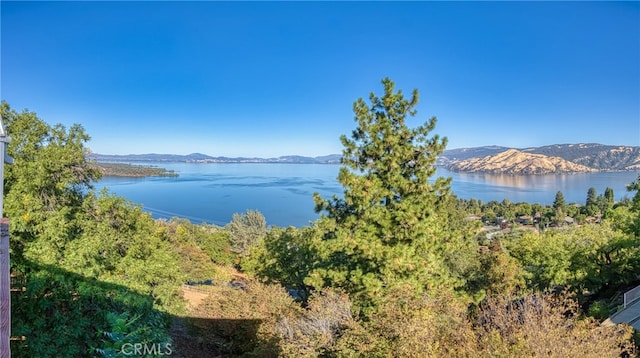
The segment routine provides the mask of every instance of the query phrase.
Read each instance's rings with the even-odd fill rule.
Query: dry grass
[[[361,321],[353,319],[349,297],[340,291],[324,290],[311,297],[307,308],[299,307],[281,286],[264,284],[236,276],[236,280],[242,280],[242,288],[235,288],[225,284],[207,286],[199,291],[187,289],[185,294],[190,303],[190,314],[182,321],[178,321],[173,331],[177,353],[185,357],[222,357],[244,355],[267,357],[314,357],[322,355],[366,357],[370,356],[387,357],[608,357],[635,356],[631,327],[623,325],[612,327],[601,327],[595,320],[581,316],[577,302],[566,294],[539,294],[516,298],[506,295],[494,296],[488,299],[470,315],[467,305],[450,293],[444,292],[428,296],[415,296],[411,289],[400,287],[389,293],[367,320]]]

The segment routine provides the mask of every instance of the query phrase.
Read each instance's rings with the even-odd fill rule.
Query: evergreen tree
[[[613,207],[614,201],[615,203],[614,193],[613,189],[609,187],[608,186],[605,190],[604,195],[606,201],[609,207]]]
[[[588,190],[586,202],[586,206],[595,205],[597,200],[597,193],[595,188],[594,187],[590,187]]]
[[[563,195],[561,191],[558,191],[556,194],[554,201],[553,206],[554,209],[559,210],[566,211],[566,203]]]
[[[627,191],[632,192],[636,192],[633,197],[631,201],[631,206],[632,210],[640,210],[640,176],[639,174],[637,179],[628,185],[626,187]]]
[[[563,223],[566,215],[567,210],[566,209],[566,203],[563,195],[561,191],[558,191],[556,194],[555,199],[553,204],[554,212],[555,223],[559,225]]]
[[[585,214],[588,215],[592,216],[597,215],[599,210],[598,203],[598,199],[597,195],[596,190],[594,187],[590,187],[588,190],[586,202],[585,207]]]
[[[465,232],[463,215],[455,209],[455,204],[450,193],[450,179],[440,178],[429,181],[436,171],[436,158],[445,148],[447,140],[436,135],[429,137],[436,124],[436,118],[432,117],[424,124],[413,129],[407,126],[406,120],[416,115],[415,107],[418,102],[418,93],[415,89],[410,99],[405,99],[401,91],[394,92],[394,83],[388,79],[383,79],[384,93],[381,98],[370,93],[370,106],[361,98],[353,106],[357,127],[348,139],[344,134],[340,139],[344,146],[341,169],[337,178],[344,188],[344,197],[325,200],[315,193],[316,211],[325,212],[317,224],[324,234],[318,248],[319,261],[305,282],[313,287],[336,286],[345,289],[362,306],[372,305],[385,292],[397,285],[408,283],[418,291],[438,287],[459,287],[464,284],[465,272],[476,263],[475,250],[464,236]]]
[[[259,211],[253,210],[248,210],[243,214],[233,214],[232,220],[228,225],[228,229],[230,233],[231,251],[243,257],[248,255],[249,249],[265,236],[267,232],[266,219]]]
[[[640,238],[640,175],[638,175],[638,178],[633,182],[627,185],[626,189],[630,192],[636,192],[631,201],[630,210],[632,214],[632,218],[626,230]]]
[[[608,187],[607,187],[604,192],[602,203],[600,204],[602,213],[603,213],[603,217],[608,217],[613,209],[615,201],[614,192],[612,188]]]

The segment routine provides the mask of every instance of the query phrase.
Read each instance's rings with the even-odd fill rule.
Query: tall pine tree
[[[344,197],[325,200],[315,193],[316,211],[324,213],[317,224],[324,234],[318,248],[320,259],[306,281],[312,287],[335,286],[345,289],[361,307],[372,306],[387,291],[398,285],[410,285],[418,292],[441,287],[460,288],[465,282],[463,278],[476,261],[475,248],[465,236],[468,232],[460,212],[456,211],[450,190],[450,179],[440,178],[429,180],[436,172],[435,159],[444,150],[447,140],[436,135],[428,136],[437,123],[434,116],[424,124],[414,128],[408,127],[407,120],[416,115],[415,107],[418,102],[418,91],[414,90],[411,98],[406,99],[400,91],[394,92],[394,83],[387,78],[382,81],[385,93],[380,97],[370,93],[368,105],[362,98],[356,101],[353,108],[357,125],[350,138],[344,135],[340,139],[344,146],[341,169],[338,178],[344,189]]]
[[[598,202],[598,198],[596,190],[593,186],[588,189],[587,197],[585,205],[585,211],[586,215],[593,216],[597,215],[599,211]]]
[[[557,225],[563,224],[567,213],[566,204],[564,196],[560,190],[556,194],[553,205],[554,211],[554,220]]]

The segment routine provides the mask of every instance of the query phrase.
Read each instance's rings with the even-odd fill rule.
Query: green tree
[[[231,251],[242,257],[248,255],[249,249],[265,236],[267,232],[266,221],[264,217],[259,211],[253,210],[248,210],[243,214],[233,214],[232,220],[228,225],[228,229],[230,233]]]
[[[560,286],[568,286],[579,293],[586,292],[596,293],[610,288],[617,289],[622,286],[632,283],[636,280],[636,273],[640,268],[640,250],[636,239],[617,230],[606,221],[599,225],[586,225],[564,230],[550,230],[539,233],[527,233],[520,237],[505,241],[508,251],[520,264],[524,268],[528,286],[540,290],[545,290]]]
[[[251,248],[249,257],[242,262],[242,269],[249,273],[253,273],[270,282],[277,282],[290,289],[294,289],[304,299],[309,296],[308,287],[303,283],[317,259],[317,254],[314,249],[321,235],[315,225],[298,229],[294,227],[285,228],[275,228],[269,231],[261,243]]]
[[[186,219],[174,217],[169,222],[157,222],[158,226],[164,229],[172,242],[174,248],[189,260],[204,255],[208,259],[203,261],[214,262],[221,265],[230,265],[234,262],[235,256],[231,251],[229,239],[230,235],[228,231],[222,227],[203,223],[199,224],[194,224]],[[195,254],[196,250],[200,253]]]
[[[553,205],[554,213],[554,219],[555,223],[559,225],[563,223],[566,215],[567,210],[566,209],[566,203],[563,195],[561,191],[558,191],[556,194]]]
[[[531,214],[532,216],[536,216],[538,214],[542,215],[545,210],[545,206],[542,205],[538,203],[533,203],[535,204],[531,204]]]
[[[516,215],[515,207],[513,203],[509,200],[508,199],[504,199],[501,204],[501,206],[502,210],[501,215],[505,221],[512,223],[515,221]]]
[[[315,287],[333,286],[345,289],[360,306],[371,306],[386,291],[398,285],[409,284],[418,291],[441,287],[461,287],[464,283],[465,271],[478,260],[470,240],[466,240],[464,229],[456,225],[464,221],[462,213],[456,211],[450,192],[450,179],[440,178],[428,181],[436,173],[435,159],[445,149],[446,139],[436,135],[429,137],[436,124],[436,118],[432,117],[424,124],[412,129],[406,123],[407,119],[416,115],[415,107],[418,102],[418,93],[415,89],[410,99],[406,99],[401,91],[395,92],[393,82],[387,78],[383,80],[384,94],[380,97],[370,93],[370,106],[362,99],[358,99],[353,106],[357,126],[349,138],[344,135],[340,138],[344,148],[338,180],[344,187],[344,197],[325,200],[315,193],[316,210],[324,213],[317,225],[324,234],[318,249],[318,262],[305,283]]]
[[[632,192],[636,192],[632,199],[631,204],[631,205],[632,210],[640,210],[640,175],[638,175],[638,178],[626,187],[627,191]]]
[[[585,214],[589,216],[594,216],[598,214],[599,210],[598,203],[598,199],[596,190],[593,186],[588,189],[587,197],[584,209],[585,209]]]
[[[628,226],[627,227],[627,231],[633,234],[637,237],[640,237],[640,175],[638,175],[638,178],[627,186],[627,190],[630,192],[636,192],[631,201],[631,204],[629,210],[632,214],[632,217]]]
[[[609,208],[613,207],[615,200],[613,188],[607,187],[604,192],[604,196]]]
[[[534,213],[533,212],[532,205],[528,203],[524,202],[519,202],[521,203],[516,204],[516,209],[515,207],[516,215],[520,216],[524,215],[527,216],[536,214]]]
[[[489,209],[485,211],[483,216],[482,217],[482,221],[487,224],[495,224],[497,217],[497,216],[492,209]]]
[[[554,231],[548,230],[540,234],[533,232],[526,232],[522,236],[509,241],[505,241],[505,245],[509,254],[516,258],[525,271],[525,276],[528,287],[543,290],[551,288],[557,285],[565,285],[569,282],[571,275],[570,267],[571,263],[570,259],[571,253],[566,246],[566,242],[562,239],[566,237]]]
[[[167,242],[157,234],[155,221],[138,207],[119,198],[106,195],[97,198],[92,189],[92,182],[100,177],[95,165],[86,159],[88,136],[79,124],[67,129],[61,125],[50,126],[30,111],[15,112],[3,101],[0,111],[12,140],[7,149],[16,162],[6,167],[5,202],[6,215],[11,219],[12,271],[19,273],[28,292],[12,301],[12,327],[17,335],[26,335],[28,342],[25,349],[16,351],[17,356],[86,356],[91,346],[97,352],[103,344],[104,333],[109,329],[107,316],[135,314],[135,319],[126,326],[135,331],[140,328],[141,335],[168,337],[163,316],[156,308],[180,310],[179,284],[184,280],[180,270],[171,270],[179,265]]]
[[[595,188],[594,187],[590,187],[588,190],[586,202],[585,206],[595,205],[596,203],[597,197],[597,193]]]
[[[14,259],[20,259],[20,254],[36,237],[47,236],[50,240],[44,244],[61,249],[72,238],[77,228],[73,218],[82,205],[86,193],[91,187],[91,183],[99,178],[100,174],[86,158],[86,149],[84,145],[89,139],[83,128],[76,124],[67,129],[60,124],[51,126],[42,120],[34,113],[26,110],[20,113],[12,110],[4,100],[0,106],[0,114],[12,139],[7,148],[7,152],[15,159],[14,164],[5,166],[4,203],[5,215],[11,219],[11,230]],[[49,257],[50,262],[56,262],[58,257]]]
[[[611,213],[613,209],[615,202],[614,192],[612,188],[607,187],[604,192],[604,196],[599,196],[598,201],[599,208],[604,218],[608,217]]]
[[[571,217],[574,218],[579,217],[579,216],[581,213],[580,206],[579,208],[578,204],[570,204],[566,206],[566,215]]]
[[[566,203],[564,197],[564,196],[561,191],[558,191],[556,194],[554,201],[553,206],[554,209],[559,210],[566,211]]]
[[[481,211],[482,201],[480,201],[474,198],[471,198],[468,202],[468,212],[471,214],[479,214]]]

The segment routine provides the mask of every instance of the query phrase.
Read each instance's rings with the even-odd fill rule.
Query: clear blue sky
[[[396,3],[372,2],[17,2],[1,1],[1,97],[17,110],[28,108],[50,123],[81,123],[92,137],[89,147],[95,152],[108,154],[201,152],[212,155],[241,156],[320,155],[342,152],[338,137],[354,129],[352,102],[358,98],[381,92],[380,80],[388,75],[407,94],[417,87],[421,98],[416,125],[435,115],[439,119],[435,133],[449,137],[449,148],[494,145],[522,147],[562,143],[597,142],[607,144],[640,145],[640,2],[416,2]]]

